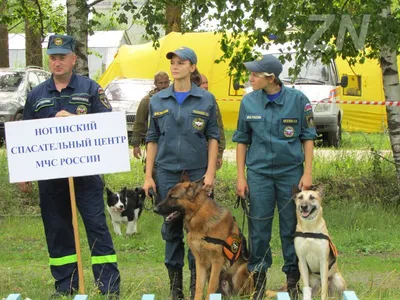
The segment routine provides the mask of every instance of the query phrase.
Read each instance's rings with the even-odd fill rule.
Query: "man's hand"
[[[57,113],[55,116],[56,117],[65,117],[72,116],[74,115],[68,112],[69,111],[62,110],[58,112]]]
[[[32,191],[32,182],[20,182],[18,183],[17,183],[19,190],[24,193],[31,193]]]
[[[140,147],[134,147],[133,149],[133,153],[135,158],[140,159],[142,154],[141,155],[141,151]]]
[[[210,194],[212,191],[214,186],[214,182],[215,174],[206,173],[204,176],[204,180],[203,189],[207,191]]]

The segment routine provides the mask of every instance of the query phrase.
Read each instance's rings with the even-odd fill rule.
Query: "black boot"
[[[287,289],[291,300],[298,300],[299,286],[300,274],[299,270],[292,270],[287,273]]]
[[[190,270],[190,300],[194,300],[195,295],[196,283],[196,268],[194,265]]]
[[[253,275],[253,277],[255,292],[252,299],[255,300],[261,300],[265,298],[265,294],[266,278],[266,273],[264,272],[254,272]]]
[[[167,267],[170,281],[170,291],[172,298],[172,300],[184,300],[183,289],[183,285],[182,268],[177,268]]]

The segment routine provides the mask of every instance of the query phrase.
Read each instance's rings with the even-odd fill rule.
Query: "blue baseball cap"
[[[72,36],[66,35],[60,35],[56,34],[51,36],[50,35],[47,49],[47,53],[48,55],[59,54],[67,54],[71,53],[75,51],[75,40]]]
[[[174,56],[173,55],[179,56],[178,57],[183,60],[188,60],[193,64],[197,64],[197,57],[194,51],[191,49],[187,47],[181,47],[172,52],[168,52],[166,55],[167,60],[168,59],[170,59]]]
[[[261,57],[261,59],[257,59],[253,61],[249,62],[245,62],[244,64],[247,69],[252,72],[261,72],[266,73],[273,74],[276,76],[274,77],[279,77],[280,73],[281,73],[283,68],[282,64],[279,60],[278,58],[271,54],[266,54]]]

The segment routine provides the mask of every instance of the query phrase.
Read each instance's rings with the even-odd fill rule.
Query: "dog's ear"
[[[308,189],[316,192],[321,196],[319,197],[323,198],[324,194],[324,186],[323,184],[319,184],[317,185],[310,185],[312,186]]]
[[[186,197],[187,195],[188,199],[193,199],[197,193],[201,190],[204,184],[204,177],[202,177],[202,178],[196,181],[190,183],[188,187],[186,193]]]
[[[185,169],[182,173],[181,178],[181,182],[186,182],[190,181],[189,175],[187,171]]]
[[[113,195],[113,193],[110,189],[106,187],[107,196],[109,197]]]
[[[302,191],[300,190],[299,190],[297,185],[292,185],[292,198],[295,198],[295,194],[296,195],[300,192]]]

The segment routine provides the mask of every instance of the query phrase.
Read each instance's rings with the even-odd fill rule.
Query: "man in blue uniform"
[[[77,75],[72,71],[76,61],[76,56],[74,52],[75,44],[73,37],[65,35],[52,35],[49,39],[47,53],[49,57],[49,66],[52,73],[52,77],[32,90],[28,96],[24,111],[24,120],[57,117],[65,117],[75,115],[104,112],[110,112],[112,109],[101,87],[89,78]],[[51,272],[55,280],[56,293],[50,298],[53,299],[72,294],[78,290],[77,258],[74,239],[68,180],[64,178],[39,181],[40,205],[50,259],[49,260]],[[91,254],[91,262],[96,284],[100,292],[110,299],[115,299],[119,296],[120,277],[117,265],[117,261],[110,233],[107,226],[104,212],[103,183],[100,176],[74,177],[76,202],[85,226]],[[19,183],[20,188],[24,191],[29,187],[29,183]]]
[[[295,205],[292,199],[292,187],[296,186],[300,189],[308,189],[312,182],[312,172],[313,140],[316,136],[313,120],[312,106],[306,96],[300,91],[283,86],[278,77],[282,70],[282,65],[278,59],[272,55],[264,55],[261,59],[245,63],[246,68],[251,72],[250,82],[254,91],[246,95],[241,102],[237,129],[233,136],[233,141],[238,143],[237,148],[237,194],[243,198],[248,191],[250,196],[249,225],[250,257],[248,267],[249,271],[253,273],[256,293],[254,299],[263,299],[266,281],[266,273],[272,262],[270,243],[275,205],[277,205],[279,213],[279,226],[284,262],[283,271],[287,276],[288,290],[292,299],[297,299],[297,283],[300,277],[297,259],[294,247],[294,236],[296,225],[296,216]],[[245,164],[247,168],[247,181],[245,175]]]

